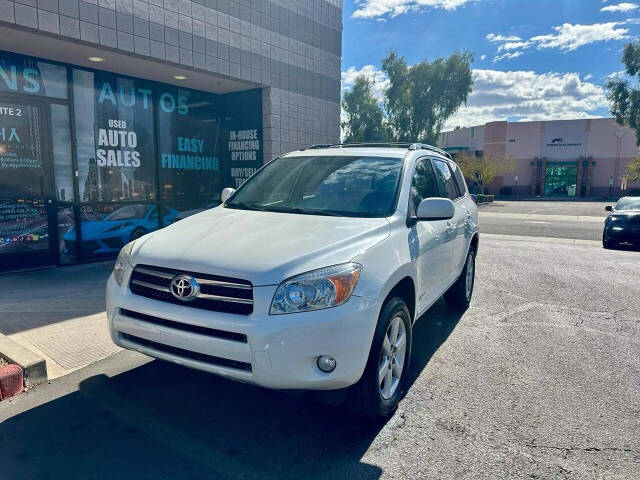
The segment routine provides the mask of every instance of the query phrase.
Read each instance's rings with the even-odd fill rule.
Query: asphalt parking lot
[[[439,302],[416,324],[410,387],[395,416],[385,423],[371,424],[333,408],[297,396],[255,388],[147,358],[131,352],[122,352],[0,404],[0,471],[5,479],[62,478],[192,479],[197,478],[426,478],[487,478],[632,479],[640,476],[640,252],[605,250],[597,247],[488,239],[481,242],[474,299],[471,308],[461,316]]]
[[[551,215],[570,215],[607,217],[608,213],[604,209],[604,205],[615,205],[615,201],[610,202],[590,201],[559,201],[555,199],[549,200],[525,201],[499,201],[489,204],[483,205],[482,209],[486,211],[505,213],[521,213]]]

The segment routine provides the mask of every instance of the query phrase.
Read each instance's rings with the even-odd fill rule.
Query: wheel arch
[[[415,323],[416,307],[416,290],[415,283],[412,277],[407,275],[398,281],[388,292],[381,304],[381,309],[391,298],[398,297],[403,299],[409,310],[412,323]]]

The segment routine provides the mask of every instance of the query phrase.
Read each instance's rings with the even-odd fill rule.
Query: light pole
[[[613,195],[615,196],[615,180],[618,176],[619,167],[620,159],[620,146],[621,140],[626,133],[622,130],[618,130],[615,135],[617,139],[616,152],[616,162],[614,168],[613,182],[611,190]]]

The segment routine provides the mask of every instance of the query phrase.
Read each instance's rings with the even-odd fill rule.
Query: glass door
[[[576,196],[577,178],[577,162],[569,163],[547,164],[545,174],[545,181],[544,190],[545,196],[567,196],[571,197]]]
[[[57,224],[51,193],[49,128],[48,113],[44,104],[0,97],[0,271],[20,269],[45,265],[52,265],[57,263],[56,241],[57,233],[49,227]]]

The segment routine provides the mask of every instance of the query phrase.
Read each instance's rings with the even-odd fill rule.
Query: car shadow
[[[415,323],[413,329],[413,339],[412,354],[408,382],[409,388],[416,380],[427,365],[437,350],[442,345],[457,326],[465,311],[453,309],[448,307],[442,298],[428,310],[419,317]]]
[[[125,478],[147,479],[254,478],[341,478],[378,479],[383,472],[379,466],[366,463],[362,458],[385,425],[382,421],[373,422],[352,415],[343,409],[311,401],[306,397],[258,388],[156,360],[112,377],[101,374],[82,381],[77,391],[49,401],[6,420],[0,427],[0,469],[6,478],[17,479],[55,478],[76,479],[102,479]],[[435,352],[454,329],[461,316],[439,302],[415,325],[412,361],[409,380],[412,385]]]

